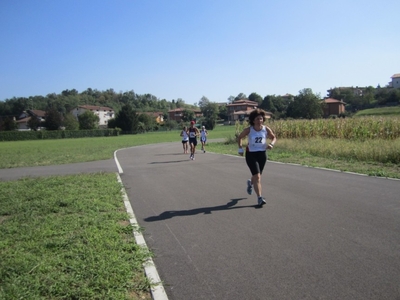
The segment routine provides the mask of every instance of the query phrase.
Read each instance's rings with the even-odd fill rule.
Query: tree
[[[235,97],[234,101],[245,99],[248,97],[243,93],[239,93],[237,97]]]
[[[188,122],[195,119],[195,114],[192,110],[186,109],[185,108],[182,112],[182,116],[181,118],[183,122]]]
[[[65,115],[63,122],[63,124],[66,130],[79,130],[79,123],[77,119],[70,113],[69,113]]]
[[[253,93],[250,94],[248,98],[251,101],[257,102],[259,106],[260,104],[261,106],[262,101],[263,103],[263,98],[258,94],[253,92]]]
[[[136,112],[132,107],[130,104],[125,104],[117,114],[116,117],[115,122],[117,127],[124,131],[128,132],[137,133],[138,127],[138,117]]]
[[[231,95],[231,97],[230,95],[227,99],[229,104],[231,104],[235,101],[235,97]]]
[[[28,127],[32,130],[37,131],[37,130],[41,125],[41,121],[38,117],[34,116],[31,116],[27,123]]]
[[[273,102],[273,97],[276,97],[274,96],[269,95],[265,97],[260,107],[261,108],[265,110],[273,113],[274,115],[277,110]]]
[[[227,106],[225,105],[221,105],[223,106],[219,106],[219,110],[218,117],[219,119],[228,120],[229,115],[228,114]]]
[[[166,130],[171,130],[178,127],[178,123],[174,120],[167,120],[164,124],[164,126],[168,129]]]
[[[201,107],[201,110],[205,120],[204,119],[206,128],[211,130],[215,127],[218,116],[219,110],[218,104],[209,102],[206,106]]]
[[[107,124],[107,128],[114,128],[118,127],[116,125],[116,119],[114,118],[110,119],[109,119]]]
[[[47,130],[59,130],[61,126],[62,122],[62,118],[61,114],[54,108],[52,107],[48,109],[45,114],[45,119],[44,126],[45,126]]]
[[[140,121],[139,120],[137,128],[138,132],[143,133],[146,131],[146,127],[144,123]]]
[[[185,103],[183,99],[179,98],[178,98],[176,102],[176,107],[179,108],[183,108],[185,105]]]
[[[323,114],[323,107],[319,95],[314,95],[311,88],[307,88],[300,91],[297,97],[296,95],[294,101],[289,104],[287,114],[288,117],[296,118],[300,118],[311,119],[321,118]]]
[[[201,109],[203,107],[207,106],[210,102],[210,101],[207,97],[203,96],[202,97],[199,101],[198,105],[200,108]]]
[[[95,115],[92,111],[86,110],[82,115],[81,113],[78,117],[79,125],[79,129],[82,130],[90,130],[97,129],[98,127],[99,120],[99,116]]]
[[[140,122],[143,123],[143,131],[147,131],[152,130],[155,126],[155,122],[154,117],[151,116],[147,114],[143,113],[141,114],[139,114],[138,118],[139,124],[140,126]]]
[[[18,127],[18,126],[15,120],[11,117],[7,117],[1,122],[0,123],[0,130],[5,131],[12,131],[17,129]]]

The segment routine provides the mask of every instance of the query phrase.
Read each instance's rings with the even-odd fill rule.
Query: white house
[[[46,112],[41,110],[26,110],[21,113],[16,121],[18,128],[19,131],[30,130],[28,123],[31,118],[36,118],[40,121],[41,125],[45,120],[45,118]],[[39,126],[39,131],[41,127],[42,126]]]
[[[393,81],[389,82],[389,86],[395,88],[400,88],[400,73],[396,73],[398,74],[394,74],[391,78],[392,80]]]
[[[113,109],[108,107],[95,106],[87,105],[83,105],[76,108],[75,108],[71,111],[72,115],[74,115],[78,120],[78,116],[82,114],[86,111],[90,111],[92,112],[99,117],[99,126],[102,127],[106,127],[108,123],[109,119],[111,119],[115,117],[115,113]]]

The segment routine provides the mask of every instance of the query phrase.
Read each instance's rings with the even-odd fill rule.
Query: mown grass
[[[372,140],[367,142],[336,139],[311,138],[309,139],[279,139],[274,148],[268,152],[268,156],[269,160],[278,162],[299,164],[306,166],[328,168],[342,171],[353,172],[373,176],[395,178],[400,179],[400,145],[400,139],[387,141],[381,140]],[[237,155],[237,145],[232,143],[223,143],[210,143],[207,147],[207,151]]]
[[[143,273],[143,264],[151,254],[136,244],[132,234],[133,230],[121,198],[121,187],[114,174],[93,174],[60,177],[36,178],[28,178],[11,182],[0,182],[0,257],[0,299],[152,299],[149,295],[150,284]]]
[[[44,140],[9,142],[0,142],[0,151],[1,155],[0,168],[9,168],[54,165],[111,159],[115,150],[123,148],[141,145],[175,141],[178,142],[181,140],[180,131],[176,131],[152,132],[144,134],[130,135],[123,135],[115,137],[84,138],[76,139]],[[234,126],[219,126],[214,130],[209,132],[209,139],[224,138],[232,131],[234,132]]]
[[[391,115],[395,116],[399,116],[400,114],[400,106],[396,106],[392,107],[388,107],[376,108],[361,110],[357,112],[354,116],[356,117],[363,116],[391,116]]]

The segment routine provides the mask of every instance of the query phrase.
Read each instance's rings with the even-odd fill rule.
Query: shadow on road
[[[261,207],[258,205],[234,206],[240,201],[248,198],[234,198],[236,199],[231,199],[231,201],[224,205],[209,207],[198,208],[189,210],[173,211],[166,211],[162,213],[158,216],[153,216],[145,218],[144,221],[149,222],[161,221],[175,217],[183,216],[187,216],[199,214],[210,214],[214,211],[219,211],[224,210],[244,208],[252,207],[257,209]]]
[[[151,162],[148,164],[165,164],[172,163],[187,162],[191,160],[186,159],[184,160],[179,160],[171,161],[155,162]]]

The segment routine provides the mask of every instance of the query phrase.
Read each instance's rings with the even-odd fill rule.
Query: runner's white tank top
[[[260,131],[256,131],[251,125],[250,130],[250,131],[248,135],[248,152],[266,151],[267,147],[267,139],[268,133],[265,126],[262,126],[262,128]]]
[[[182,133],[183,133],[182,140],[184,141],[188,141],[189,138],[187,132],[183,130]]]
[[[201,138],[205,138],[206,136],[206,131],[205,130],[201,130],[200,132],[201,136]]]

